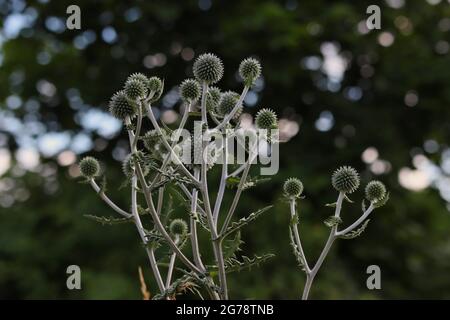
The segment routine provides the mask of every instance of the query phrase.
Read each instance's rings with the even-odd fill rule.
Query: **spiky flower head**
[[[196,80],[192,79],[186,79],[181,83],[180,88],[180,95],[183,101],[190,103],[194,101],[198,100],[201,94],[201,87],[200,85]]]
[[[129,99],[134,100],[139,99],[145,97],[147,90],[145,83],[140,80],[136,79],[130,79],[128,80],[127,80],[124,87],[124,91],[126,95]]]
[[[155,76],[148,78],[148,88],[150,92],[154,92],[157,93],[161,91],[163,86],[163,83],[161,79]]]
[[[96,158],[87,156],[82,159],[79,163],[79,167],[80,169],[81,175],[89,179],[91,179],[99,175],[100,173],[100,165],[97,159]]]
[[[264,129],[273,129],[277,128],[277,117],[274,111],[270,110],[272,109],[262,108],[256,115],[255,121],[257,128]]]
[[[366,199],[370,201],[371,202],[377,202],[385,197],[386,193],[386,189],[385,185],[381,182],[376,180],[369,182],[366,187],[365,190]]]
[[[285,181],[285,182],[283,186],[283,190],[285,194],[289,197],[298,197],[302,194],[303,190],[303,184],[299,179],[295,178],[290,178]]]
[[[206,106],[208,111],[214,111],[216,108],[221,98],[221,91],[218,87],[212,86],[213,87],[209,87],[208,90],[206,100]]]
[[[172,236],[185,237],[188,232],[188,226],[186,222],[182,219],[175,219],[170,223],[169,230],[172,235]]]
[[[259,61],[253,58],[245,58],[241,63],[239,67],[239,73],[241,77],[246,85],[246,86],[250,86],[254,84],[255,80],[259,77],[261,73],[261,69],[262,69],[260,64]]]
[[[136,80],[142,82],[148,91],[149,81],[148,77],[141,73],[132,73],[127,79],[127,81]]]
[[[137,106],[135,102],[129,99],[126,95],[124,91],[120,91],[115,94],[112,97],[109,104],[109,110],[112,115],[120,120],[124,120],[128,117],[132,118],[136,115],[137,111]]]
[[[358,172],[353,168],[349,166],[343,166],[334,171],[332,175],[332,185],[337,191],[345,193],[351,193],[357,190],[360,184],[360,178]]]
[[[216,55],[210,53],[206,53],[199,56],[194,63],[193,68],[193,72],[195,77],[200,83],[213,84],[217,82],[221,79],[223,75],[224,69],[222,62]]]
[[[235,92],[231,91],[228,91],[222,94],[219,102],[216,108],[216,111],[218,115],[223,117],[232,112],[236,104],[239,100],[239,96],[240,95]],[[242,104],[240,104],[234,116],[234,118],[238,118],[242,112],[243,108]]]
[[[145,148],[150,151],[154,151],[156,145],[160,143],[162,138],[162,136],[158,133],[159,132],[155,129],[147,131],[142,139],[144,144]],[[166,133],[165,129],[161,129],[161,132],[164,136]]]

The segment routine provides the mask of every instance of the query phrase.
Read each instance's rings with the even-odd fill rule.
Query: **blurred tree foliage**
[[[365,182],[372,178],[382,179],[391,191],[390,203],[375,213],[365,233],[358,240],[338,241],[321,270],[311,294],[311,298],[336,299],[450,298],[450,279],[447,275],[450,264],[450,217],[443,201],[434,189],[412,193],[398,184],[398,171],[411,165],[411,156],[420,152],[425,140],[434,139],[444,149],[450,138],[450,59],[448,52],[450,6],[446,0],[434,6],[424,1],[380,1],[383,29],[364,33],[367,6],[374,1],[277,1],[261,0],[231,1],[86,1],[76,1],[82,12],[82,30],[58,30],[58,22],[65,21],[66,8],[75,1],[16,1],[0,1],[0,25],[4,28],[11,14],[26,13],[34,17],[33,22],[16,36],[2,37],[0,53],[0,110],[7,110],[5,100],[12,94],[19,96],[23,103],[31,99],[39,100],[39,109],[31,111],[23,104],[7,112],[25,122],[31,115],[43,124],[46,132],[70,131],[73,135],[82,130],[97,142],[106,140],[95,131],[88,131],[80,126],[67,93],[76,87],[84,104],[105,109],[109,98],[132,71],[163,77],[169,90],[191,74],[192,53],[215,52],[224,59],[226,70],[222,85],[238,89],[235,72],[241,59],[250,55],[257,56],[263,64],[264,90],[259,94],[257,106],[273,107],[281,117],[296,121],[300,126],[299,134],[281,148],[280,171],[271,181],[245,194],[238,211],[240,217],[270,203],[277,204],[274,209],[244,231],[245,251],[257,253],[272,252],[277,256],[260,268],[230,276],[231,296],[235,298],[298,298],[305,278],[291,253],[287,229],[289,219],[287,205],[281,201],[281,183],[288,176],[299,176],[305,183],[306,197],[300,204],[301,230],[307,256],[312,262],[317,258],[329,232],[322,222],[331,212],[325,205],[337,197],[330,185],[330,173],[341,164],[353,165],[361,171]],[[137,268],[143,265],[146,279],[152,279],[145,256],[134,229],[127,225],[103,227],[83,218],[83,214],[112,215],[108,209],[87,186],[78,184],[68,173],[67,167],[57,167],[54,157],[42,159],[48,171],[56,171],[56,179],[50,181],[43,171],[18,174],[11,170],[2,179],[13,179],[16,187],[26,188],[32,194],[28,200],[0,210],[0,298],[140,298]],[[329,77],[317,63],[324,62],[327,42],[348,62],[343,78],[331,83]],[[122,133],[109,138],[103,152],[92,152],[105,163],[110,181],[121,181],[120,163],[111,159],[112,152],[125,137]],[[361,152],[372,145],[390,165],[390,171],[376,177],[361,159]],[[82,291],[70,291],[65,288],[66,266],[78,264],[82,271]],[[380,265],[382,272],[382,291],[371,291],[366,288],[366,267],[372,264]],[[13,152],[20,146],[20,136],[0,127],[9,149]],[[109,189],[112,197],[127,208],[128,192],[111,183]],[[330,131],[318,131],[314,126],[325,110],[332,115]],[[43,79],[55,85],[56,93],[49,97],[39,92],[36,84]],[[347,204],[342,218],[347,224],[359,214],[359,201],[351,207]],[[418,95],[418,103],[412,107],[405,106],[405,96],[409,91]],[[426,156],[439,163],[439,153]],[[160,53],[156,66],[150,59]],[[58,187],[49,193],[48,183]],[[362,189],[353,198],[362,199]],[[155,284],[151,280],[150,289],[155,292]]]

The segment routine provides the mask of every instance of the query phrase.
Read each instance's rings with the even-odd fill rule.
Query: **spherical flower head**
[[[285,182],[283,186],[283,190],[285,194],[289,197],[298,197],[302,194],[303,190],[303,184],[299,179],[295,178],[290,178],[285,181]]]
[[[257,128],[262,129],[273,129],[277,128],[277,117],[275,113],[275,112],[270,109],[264,108],[259,111],[256,115],[255,121]]]
[[[206,53],[199,56],[194,63],[193,68],[193,72],[195,77],[200,83],[213,84],[217,82],[221,79],[223,75],[224,69],[223,65],[220,59],[215,55],[210,53]]]
[[[228,91],[222,94],[219,102],[216,108],[216,111],[218,115],[223,117],[231,113],[239,99],[239,94],[236,93],[232,91]],[[234,113],[234,118],[238,118],[242,112],[243,108],[242,104],[240,104],[235,114]]]
[[[170,223],[169,230],[172,236],[185,237],[188,232],[188,226],[186,222],[182,219],[175,219]]]
[[[150,92],[158,93],[159,92],[162,90],[163,84],[161,79],[155,76],[148,78],[148,88]]]
[[[147,93],[147,89],[145,85],[146,84],[141,81],[136,79],[131,79],[127,80],[124,87],[124,91],[127,97],[132,100],[140,99],[144,97],[145,97],[146,93]]]
[[[146,132],[142,139],[144,144],[145,148],[150,151],[154,151],[156,145],[160,143],[162,138],[161,136],[156,129],[154,129],[147,132]],[[165,129],[161,129],[162,134],[165,135],[166,133]]]
[[[196,80],[192,79],[186,79],[181,83],[180,88],[180,95],[183,101],[190,103],[194,101],[198,100],[201,94],[201,87],[200,85]]]
[[[149,80],[144,74],[140,73],[132,73],[127,79],[127,81],[135,80],[139,81],[143,83],[146,89],[147,90],[148,90],[149,84]]]
[[[256,80],[257,79],[258,79],[261,74],[261,68],[260,62],[253,58],[245,58],[241,63],[239,67],[239,73],[242,79],[243,79],[246,86],[252,86]]]
[[[136,115],[137,111],[137,107],[136,103],[128,98],[124,91],[120,91],[113,95],[110,101],[109,106],[109,110],[112,115],[120,120],[124,120],[128,117],[132,118]]]
[[[358,172],[353,168],[349,166],[343,166],[334,171],[332,175],[332,184],[335,189],[340,192],[347,193],[351,193],[357,190],[360,184],[360,178]]]
[[[216,108],[221,98],[221,90],[217,87],[213,86],[208,88],[206,99],[206,106],[208,111],[214,111]]]
[[[382,182],[375,180],[368,183],[365,189],[365,193],[366,199],[370,201],[371,202],[377,202],[381,200],[385,197],[386,193],[386,188],[385,186]]]
[[[89,179],[91,179],[99,175],[100,173],[100,165],[97,159],[88,156],[88,157],[83,158],[79,163],[79,167],[80,169],[81,175]]]

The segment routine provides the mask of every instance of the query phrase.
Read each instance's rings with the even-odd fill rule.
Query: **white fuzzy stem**
[[[329,236],[327,241],[316,263],[309,274],[307,274],[307,279],[303,293],[302,297],[303,301],[308,299],[310,289],[314,279],[317,273],[325,259],[336,237],[337,224],[331,228]],[[340,217],[341,207],[342,209],[342,204],[345,194],[340,192],[337,200],[335,212],[334,216],[338,218]]]
[[[93,179],[90,179],[89,182],[92,187],[94,190],[100,197],[103,201],[115,211],[126,218],[129,218],[133,215],[125,211],[116,205],[101,189]]]
[[[342,236],[352,231],[360,225],[371,213],[374,209],[374,207],[372,203],[367,210],[351,225],[343,230],[337,232],[336,235],[337,237]]]

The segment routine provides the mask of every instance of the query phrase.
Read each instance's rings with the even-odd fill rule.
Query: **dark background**
[[[219,86],[240,91],[241,85],[235,78],[239,61],[248,56],[256,56],[263,64],[263,80],[255,92],[247,112],[254,115],[259,107],[272,107],[284,120],[299,124],[299,132],[281,147],[280,171],[271,181],[245,193],[236,213],[240,217],[268,204],[275,204],[274,208],[243,231],[244,254],[276,253],[275,257],[258,268],[228,276],[231,298],[297,299],[305,281],[289,248],[287,204],[281,200],[281,186],[286,177],[295,176],[304,180],[306,198],[301,202],[301,230],[306,253],[311,264],[317,258],[328,234],[328,228],[321,222],[333,212],[323,204],[335,201],[336,195],[330,184],[330,175],[339,165],[350,164],[360,171],[365,184],[371,179],[381,179],[392,193],[389,203],[375,212],[366,232],[358,239],[337,241],[313,285],[311,299],[383,299],[450,298],[450,204],[450,89],[450,58],[449,54],[450,6],[448,1],[377,1],[381,9],[381,30],[365,31],[366,7],[376,1],[275,1],[256,0],[234,1],[16,1],[0,1],[0,231],[0,298],[42,299],[92,299],[141,299],[137,267],[142,265],[151,293],[157,290],[135,230],[132,225],[102,226],[84,218],[82,214],[111,215],[110,211],[88,186],[77,183],[75,160],[86,154],[94,155],[106,165],[109,182],[109,194],[123,207],[129,207],[128,190],[118,189],[123,178],[118,161],[126,154],[126,134],[107,114],[107,101],[132,71],[164,77],[167,94],[157,106],[163,111],[178,110],[176,87],[186,76],[191,76],[192,58],[203,52],[215,52],[225,62],[225,74]],[[71,291],[66,288],[66,266],[78,264],[82,271],[82,291]],[[382,272],[382,290],[369,291],[366,287],[366,267],[373,264],[379,265]],[[80,5],[82,17],[81,30],[65,30],[66,8],[71,4]],[[343,223],[351,223],[360,213],[362,189],[353,195],[355,205],[344,205]]]

